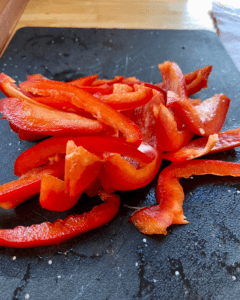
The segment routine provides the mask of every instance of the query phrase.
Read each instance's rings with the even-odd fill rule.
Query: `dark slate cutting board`
[[[39,300],[70,299],[74,300],[151,299],[195,299],[231,300],[239,299],[240,277],[240,226],[239,222],[240,208],[240,179],[218,178],[211,176],[201,176],[186,180],[181,180],[186,194],[184,205],[184,213],[191,224],[184,226],[171,226],[167,236],[143,236],[128,220],[133,211],[124,204],[132,206],[147,206],[155,204],[154,191],[156,180],[148,186],[136,191],[121,193],[122,205],[116,218],[109,224],[58,246],[23,249],[11,249],[0,246],[0,299],[30,299]],[[146,30],[48,28],[23,28],[16,33],[0,61],[0,70],[15,79],[17,83],[25,80],[27,75],[39,73],[51,79],[68,81],[83,76],[99,73],[100,78],[111,78],[116,75],[135,76],[139,79],[156,83],[162,81],[157,65],[166,60],[176,61],[185,74],[208,64],[213,65],[213,70],[209,82],[209,88],[195,96],[205,99],[216,93],[225,93],[232,101],[224,129],[240,127],[239,112],[240,78],[239,74],[216,34],[206,31]],[[80,213],[99,203],[99,199],[93,199],[89,205],[89,198],[84,197],[78,205],[68,213],[53,213],[41,210],[37,197],[13,210],[8,211],[0,210],[0,228],[12,228],[18,225],[28,225],[45,221],[51,221],[75,212]],[[0,145],[0,184],[14,179],[13,168],[15,158],[34,143],[20,141],[15,133],[11,132],[7,121],[0,121],[1,136]],[[238,149],[209,157],[213,159],[221,159],[238,162],[240,158]]]

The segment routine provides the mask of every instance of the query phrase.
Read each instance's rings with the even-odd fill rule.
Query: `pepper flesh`
[[[202,156],[206,154],[210,154],[229,150],[240,146],[240,128],[236,128],[238,129],[233,129],[218,133],[215,143],[210,142],[212,146],[208,146],[209,141],[209,137],[202,137],[194,140],[184,147],[177,151],[167,152],[163,154],[163,158],[171,161],[175,163],[180,163],[185,161],[191,159]]]
[[[18,226],[13,229],[0,229],[0,245],[15,248],[23,248],[59,244],[81,234],[104,225],[112,220],[118,212],[120,204],[120,199],[118,195],[112,194],[108,194],[104,192],[100,192],[99,196],[105,202],[95,207],[90,211],[79,215],[72,215],[68,216],[64,219],[57,219],[54,223],[46,222],[28,227]]]
[[[7,209],[11,209],[34,196],[32,195],[38,194],[40,190],[41,180],[44,174],[47,174],[62,178],[64,177],[64,159],[60,159],[59,161],[51,165],[43,166],[45,167],[33,169],[16,180],[6,183],[0,186],[0,207]]]
[[[78,201],[81,195],[81,193],[79,193],[73,196],[69,195],[69,193],[65,191],[65,182],[62,180],[56,177],[51,175],[45,174],[42,178],[41,182],[40,193],[39,202],[42,207],[48,210],[53,211],[65,211],[71,209]]]
[[[179,178],[188,178],[193,175],[204,175],[209,174],[221,176],[227,176],[240,177],[240,164],[222,161],[206,160],[200,159],[178,164],[170,165],[163,170],[160,174],[156,190],[156,198],[159,205],[140,209],[131,216],[130,221],[143,233],[151,235],[152,234],[162,234],[166,235],[167,233],[166,229],[173,224],[187,224],[188,222],[185,218],[182,206],[184,198],[184,192],[182,187],[179,182]]]
[[[217,94],[210,98],[205,100],[200,104],[195,106],[190,103],[188,99],[180,98],[173,92],[168,92],[167,102],[167,106],[176,111],[188,128],[193,132],[201,136],[208,136],[215,133],[218,133],[221,129],[223,125],[229,108],[230,102],[229,98],[223,94]]]
[[[106,152],[113,153],[118,153],[122,155],[129,156],[134,159],[142,163],[148,163],[154,160],[158,153],[149,145],[143,142],[139,147],[126,142],[124,138],[116,138],[96,136],[87,136],[85,137],[54,137],[46,139],[40,142],[19,155],[15,162],[14,168],[14,172],[17,176],[21,175],[25,173],[33,168],[41,166],[46,164],[49,157],[54,157],[58,153],[66,153],[66,145],[69,139],[73,140],[77,146],[83,146],[87,150],[93,153],[102,153]]]
[[[78,108],[81,108],[89,112],[99,121],[123,133],[126,137],[127,141],[139,145],[142,140],[142,134],[140,129],[136,125],[136,124],[117,111],[101,101],[87,92],[79,88],[67,83],[47,80],[37,80],[35,81],[29,81],[29,85],[28,90],[35,94],[42,96],[62,97],[66,97],[66,101],[69,101]]]

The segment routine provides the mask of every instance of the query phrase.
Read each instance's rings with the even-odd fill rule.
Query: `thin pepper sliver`
[[[104,225],[112,220],[118,212],[120,204],[120,199],[118,195],[114,194],[108,194],[104,192],[100,192],[99,195],[104,202],[91,210],[80,215],[70,215],[63,219],[59,219],[52,223],[46,222],[28,227],[18,226],[13,229],[0,229],[0,246],[4,246],[16,248],[21,248],[42,246],[59,244],[81,234]]]
[[[167,229],[170,225],[177,224],[187,224],[188,222],[184,215],[182,206],[184,199],[184,192],[182,187],[179,182],[179,178],[188,178],[193,175],[205,175],[210,174],[220,176],[227,176],[240,177],[240,164],[236,163],[221,161],[199,159],[179,164],[173,164],[167,167],[160,173],[156,189],[156,198],[159,205],[144,208],[140,209],[131,216],[130,221],[143,233],[151,235],[152,234],[167,234]]]

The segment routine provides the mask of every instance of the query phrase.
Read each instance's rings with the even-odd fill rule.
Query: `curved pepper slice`
[[[0,90],[8,97],[16,98],[20,98],[28,100],[31,98],[31,93],[29,93],[21,89],[15,84],[15,80],[3,73],[1,73],[0,76]]]
[[[43,175],[47,174],[62,178],[64,177],[64,159],[60,159],[59,161],[51,165],[48,165],[40,168],[36,168],[31,170],[16,180],[4,184],[0,186],[0,207],[7,209],[11,209],[15,207],[21,203],[24,202],[32,197],[40,191],[41,180]]]
[[[125,76],[116,76],[112,79],[98,79],[93,82],[92,85],[97,86],[105,84],[112,85],[115,83],[118,83],[123,81],[124,77]]]
[[[108,95],[104,95],[99,98],[102,102],[106,103],[110,106],[117,110],[123,110],[134,109],[134,108],[142,106],[149,102],[153,96],[153,94],[152,89],[136,85],[135,88],[136,89],[134,92],[120,93],[115,93]]]
[[[177,119],[176,121],[177,116],[170,110],[161,103],[159,106],[158,114],[156,122],[156,135],[158,142],[158,148],[162,151],[172,151],[177,150],[188,144],[195,134],[189,130],[189,129],[178,124]]]
[[[84,213],[80,215],[71,215],[62,220],[63,219],[57,219],[54,223],[46,222],[28,227],[18,226],[13,229],[4,229],[0,230],[0,245],[3,246],[18,248],[24,248],[48,245],[59,244],[81,234],[104,225],[112,220],[118,212],[120,204],[120,199],[118,195],[102,192],[98,195],[105,202],[97,206],[96,206],[89,212]]]
[[[160,71],[162,76],[163,82],[163,86],[166,91],[171,91],[175,93],[181,98],[188,98],[186,84],[184,76],[180,68],[175,62],[166,61],[162,64],[158,65]]]
[[[148,163],[154,160],[157,155],[157,153],[152,147],[145,143],[142,143],[138,148],[130,143],[128,143],[122,138],[116,138],[96,136],[88,136],[84,137],[54,137],[46,139],[40,142],[32,147],[28,149],[18,156],[15,162],[14,170],[14,174],[18,176],[25,173],[33,168],[40,166],[45,165],[50,157],[54,157],[58,153],[66,153],[66,145],[69,139],[74,141],[77,146],[82,146],[87,150],[93,153],[102,153],[106,152],[113,153],[118,153],[125,156],[128,156],[142,163]]]
[[[81,195],[81,193],[79,193],[73,196],[70,196],[68,192],[65,191],[65,182],[62,180],[54,176],[47,174],[45,174],[42,178],[41,182],[40,193],[39,202],[42,207],[43,208],[52,211],[65,211],[71,209],[78,201]]]
[[[188,97],[198,92],[202,89],[204,88],[208,88],[208,79],[210,74],[212,70],[212,66],[208,65],[204,67],[196,70],[196,71],[186,74],[184,76],[186,84],[187,91]]]
[[[46,80],[37,80],[35,81],[29,81],[28,83],[29,85],[27,90],[35,94],[42,96],[49,96],[56,97],[60,96],[60,98],[66,97],[66,101],[69,101],[77,107],[85,110],[89,112],[99,121],[115,129],[120,131],[126,137],[127,141],[139,145],[142,140],[142,135],[141,130],[137,127],[135,123],[111,107],[85,91],[68,83]]]
[[[229,130],[207,137],[202,137],[194,140],[190,142],[190,143],[179,150],[163,154],[163,158],[171,161],[175,163],[179,163],[198,157],[205,155],[224,151],[232,149],[240,146],[240,128]]]
[[[68,192],[70,196],[74,196],[79,193],[84,191],[89,185],[98,175],[102,167],[104,161],[100,157],[95,154],[88,151],[82,146],[77,147],[73,140],[69,140],[66,147],[65,166],[65,173],[64,177],[65,185],[65,192]]]
[[[76,86],[88,86],[92,84],[97,78],[100,75],[96,74],[94,75],[93,75],[82,77],[78,79],[67,82],[71,84],[72,84]]]
[[[156,159],[152,162],[138,169],[137,169],[123,158],[116,154],[112,155],[106,160],[105,165],[100,174],[100,179],[104,180],[110,187],[116,190],[124,191],[137,189],[147,185],[151,182],[156,175],[160,167],[162,160],[162,156],[160,152]]]
[[[205,100],[200,104],[196,106],[192,105],[188,100],[189,99],[179,98],[174,92],[168,92],[167,102],[167,106],[173,109],[181,117],[183,121],[190,130],[195,133],[202,136],[208,136],[215,133],[218,133],[221,129],[224,123],[229,107],[230,103],[230,99],[226,96],[222,94],[217,94],[211,98]]]
[[[193,175],[204,175],[209,174],[221,176],[231,176],[236,177],[240,176],[240,163],[235,163],[220,161],[198,159],[180,164],[171,165],[162,171],[159,177],[156,189],[156,198],[159,205],[143,208],[134,213],[129,220],[143,233],[148,234],[162,234],[166,235],[167,233],[166,228],[173,224],[187,224],[183,211],[182,206],[184,198],[184,194],[183,189],[179,182],[179,178],[188,178]]]
[[[5,98],[0,100],[0,111],[4,118],[20,129],[47,136],[63,135],[70,134],[70,135],[91,134],[101,132],[106,129],[105,125],[98,122],[98,121],[86,118],[72,113],[68,113],[58,110],[52,108],[44,105],[32,103],[27,100],[18,98]]]

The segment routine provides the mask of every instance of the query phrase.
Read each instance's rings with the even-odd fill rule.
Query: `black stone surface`
[[[240,279],[240,226],[239,222],[240,210],[240,179],[222,178],[211,176],[197,176],[193,179],[181,180],[185,193],[184,212],[190,224],[185,226],[171,226],[167,236],[143,236],[128,220],[133,211],[124,204],[131,206],[148,206],[156,203],[154,193],[156,178],[148,187],[135,191],[121,193],[122,204],[118,216],[109,224],[58,246],[23,249],[0,248],[0,298],[5,300],[16,299],[52,300],[57,299],[85,300],[140,299],[163,300],[202,299],[206,300],[239,299]],[[162,81],[157,65],[166,60],[176,61],[185,74],[205,65],[212,64],[213,70],[209,80],[209,88],[194,96],[205,99],[217,93],[225,93],[232,101],[224,129],[240,127],[239,112],[240,78],[239,73],[215,33],[205,31],[92,29],[60,28],[22,28],[17,32],[0,60],[0,71],[14,78],[17,83],[25,80],[27,75],[39,73],[51,79],[68,81],[82,76],[99,73],[99,78],[111,78],[116,75],[135,76],[139,79],[156,83]],[[10,211],[0,210],[0,228],[12,228],[18,225],[28,225],[45,221],[51,221],[71,213],[80,213],[99,203],[98,199],[89,200],[86,196],[71,212],[61,213],[48,212],[40,208],[37,197]],[[0,184],[14,179],[13,170],[14,161],[18,155],[34,143],[20,141],[15,133],[10,131],[7,120],[0,121]],[[238,149],[207,157],[209,158],[240,162],[240,153]]]

